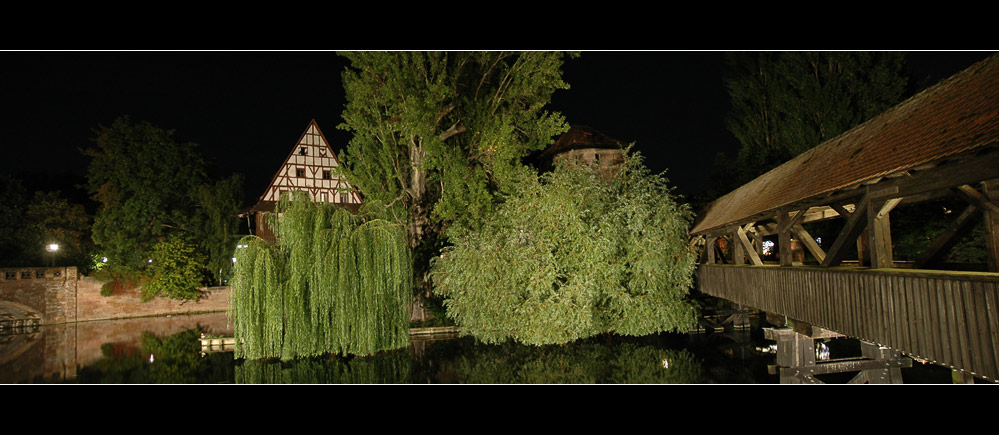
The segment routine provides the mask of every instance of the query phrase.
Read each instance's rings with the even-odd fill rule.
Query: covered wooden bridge
[[[790,319],[801,329],[825,330],[860,339],[987,380],[999,381],[999,54],[982,61],[860,125],[800,155],[711,203],[700,215],[690,234],[702,250],[697,276],[699,291]],[[962,197],[967,207],[954,213],[949,227],[914,262],[902,264],[893,258],[890,216],[905,211],[905,205],[949,196]],[[986,232],[987,265],[983,271],[940,270],[948,251],[983,219]],[[819,244],[808,230],[817,222],[837,220],[842,226],[834,240]],[[764,262],[764,237],[776,243],[778,261]],[[804,262],[806,250],[814,261]]]

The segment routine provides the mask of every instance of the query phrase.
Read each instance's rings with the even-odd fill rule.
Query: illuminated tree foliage
[[[412,266],[404,227],[379,219],[364,222],[362,218],[332,204],[310,202],[303,191],[282,196],[275,213],[268,217],[275,232],[277,244],[252,236],[244,237],[239,243],[247,247],[236,250],[229,315],[233,321],[236,340],[243,343],[236,349],[236,357],[255,358],[278,357],[285,359],[330,353],[364,355],[408,345],[408,316],[406,305],[412,289]]]
[[[206,271],[204,267],[206,260],[203,254],[199,252],[197,244],[188,238],[178,234],[173,234],[155,245],[150,255],[151,261],[147,270],[150,279],[142,285],[141,298],[144,303],[158,296],[162,296],[180,300],[194,300],[199,297],[201,284],[205,279]]]
[[[686,331],[695,322],[696,310],[685,298],[692,281],[695,255],[686,242],[691,215],[688,205],[677,203],[663,177],[649,173],[638,155],[629,156],[617,177],[605,183],[593,167],[560,165],[552,172],[518,184],[497,211],[485,219],[481,229],[452,237],[453,245],[446,248],[433,267],[434,291],[445,298],[447,313],[462,330],[489,344],[512,339],[525,344],[559,344],[606,332],[627,335],[642,335],[666,331]]]
[[[366,202],[386,206],[385,217],[406,227],[409,244],[415,250],[416,266],[422,272],[432,256],[436,255],[446,227],[455,223],[458,227],[474,226],[492,210],[504,185],[522,176],[528,168],[520,162],[525,156],[552,143],[553,137],[567,130],[562,115],[544,110],[555,90],[569,88],[561,79],[562,52],[341,52],[351,63],[342,76],[347,102],[340,128],[351,132],[354,136],[342,156],[346,175],[365,197]]]

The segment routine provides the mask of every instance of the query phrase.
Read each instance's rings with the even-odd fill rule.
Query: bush
[[[606,332],[628,335],[643,335],[666,331],[686,331],[696,321],[696,307],[685,298],[692,283],[695,255],[687,243],[691,213],[688,206],[677,202],[661,176],[649,174],[638,155],[628,157],[617,176],[606,182],[593,167],[559,165],[554,171],[520,183],[480,228],[450,233],[453,245],[445,249],[433,266],[434,292],[446,298],[447,315],[463,330],[490,344],[510,339],[533,345],[559,344]]]
[[[206,268],[207,257],[199,251],[196,243],[181,235],[174,234],[154,245],[150,264],[147,270],[150,279],[142,288],[142,301],[146,302],[158,296],[181,300],[196,300],[201,295],[200,288],[209,274]]]

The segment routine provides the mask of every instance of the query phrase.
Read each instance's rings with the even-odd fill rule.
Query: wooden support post
[[[858,237],[856,243],[857,248],[858,266],[870,266],[869,234],[869,229],[865,227]]]
[[[782,209],[778,211],[777,218],[778,240],[778,249],[780,265],[783,266],[792,266],[793,262],[791,245],[790,218],[787,210]]]
[[[999,212],[988,209],[984,213],[984,217],[985,229],[987,237],[986,243],[988,267],[989,272],[999,272]],[[982,183],[984,195],[992,204],[999,204],[999,179],[994,179]]]
[[[952,373],[952,380],[954,384],[974,384],[974,376],[969,373],[963,371],[955,370]]]
[[[890,365],[883,368],[869,369],[862,371],[866,378],[866,383],[873,384],[903,384],[901,366]],[[904,358],[900,352],[889,348],[884,348],[876,344],[861,341],[861,351],[863,356],[872,360],[890,362],[898,361]],[[911,361],[907,362],[911,367]]]
[[[707,237],[705,241],[706,261],[707,264],[716,264],[715,246],[717,237]]]
[[[847,245],[856,241],[861,232],[867,227],[867,210],[869,201],[866,194],[861,200],[857,202],[854,212],[849,214],[846,223],[834,242],[821,265],[823,267],[837,266],[841,263],[845,255]],[[834,206],[840,214],[848,213],[841,207]]]
[[[736,227],[736,229],[731,232],[731,242],[730,247],[732,254],[732,264],[739,265],[745,264],[747,250],[745,245],[740,240],[745,237],[744,233],[740,238],[741,227]]]
[[[878,200],[871,200],[867,208],[867,217],[868,247],[870,267],[875,268],[894,268],[889,215],[890,211],[902,198],[895,198],[884,201]]]

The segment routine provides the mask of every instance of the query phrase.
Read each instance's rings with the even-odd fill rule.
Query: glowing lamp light
[[[46,250],[49,252],[55,252],[59,249],[59,245],[55,243],[51,243],[51,244],[46,245]]]

